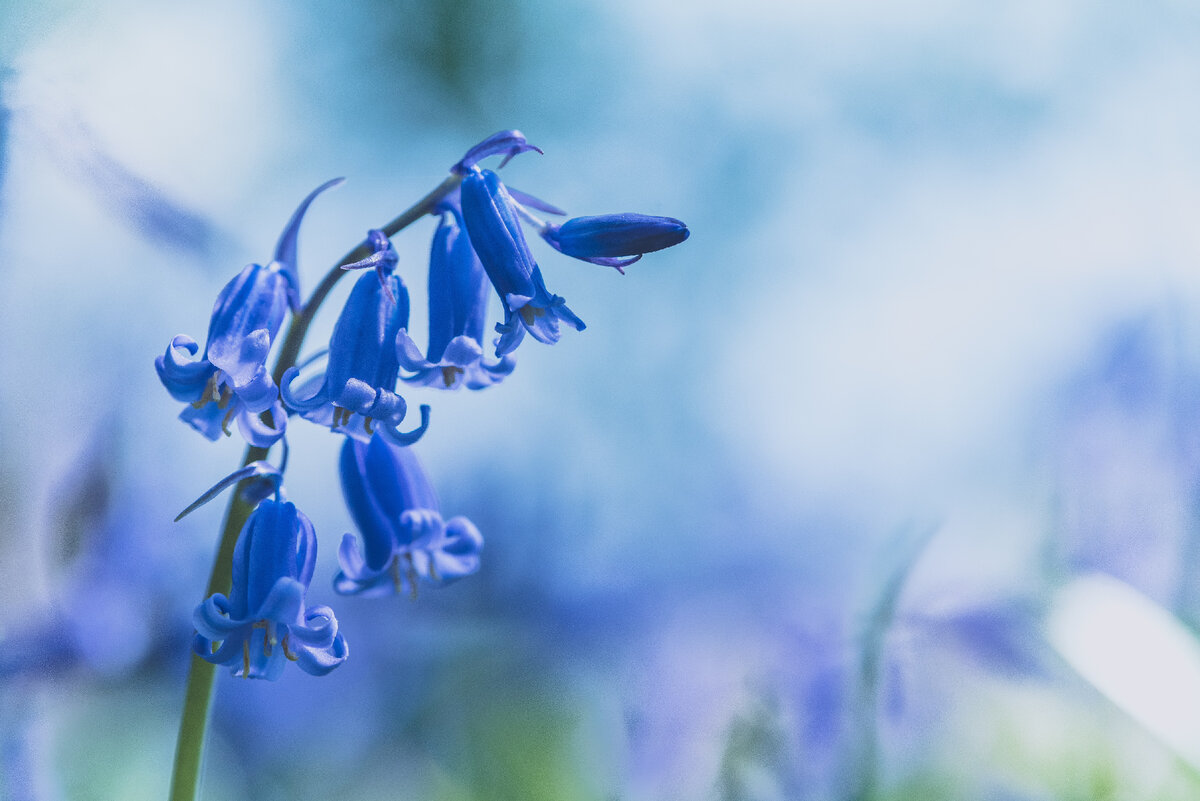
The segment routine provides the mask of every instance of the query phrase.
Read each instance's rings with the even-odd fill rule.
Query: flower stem
[[[212,701],[216,666],[192,654],[171,784],[170,801],[195,801],[198,797],[203,754]],[[293,317],[281,345],[273,371],[274,381],[278,385],[284,372],[296,363],[302,344],[316,312],[336,283],[345,274],[340,265],[358,261],[370,255],[370,245],[364,239],[327,272],[306,303]],[[218,593],[228,594],[231,588],[232,557],[237,538],[252,509],[235,489],[231,496],[205,597]],[[424,197],[381,228],[390,238],[427,214],[433,213],[439,203],[459,186],[463,176],[452,174]],[[245,453],[242,465],[267,458],[268,450],[250,446]]]

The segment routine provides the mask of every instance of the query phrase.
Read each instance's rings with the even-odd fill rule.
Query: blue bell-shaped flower
[[[233,555],[232,587],[228,597],[218,592],[197,606],[193,618],[197,633],[192,644],[194,652],[211,663],[229,666],[238,677],[278,679],[287,661],[293,661],[308,674],[324,675],[345,661],[349,650],[332,611],[328,606],[306,606],[305,598],[315,567],[317,543],[312,523],[289,502],[264,499],[251,514],[239,536]]]
[[[498,382],[513,371],[515,360],[510,354],[491,365],[483,358],[483,337],[490,287],[486,274],[463,229],[461,211],[453,202],[441,206],[442,216],[434,236],[431,252],[428,287],[429,301],[429,347],[424,357],[405,328],[400,330],[397,345],[397,355],[401,367],[414,375],[401,378],[407,383],[455,390],[464,385],[471,389],[479,389]]]
[[[396,429],[407,413],[406,400],[395,392],[399,370],[396,352],[397,334],[409,321],[409,297],[404,284],[390,269],[396,260],[379,256],[392,250],[390,242],[381,234],[370,238],[377,252],[359,265],[376,267],[376,274],[363,274],[356,283],[335,325],[330,342],[325,373],[306,382],[297,391],[291,388],[300,371],[294,366],[283,374],[280,390],[284,403],[307,419],[365,442],[377,428],[387,438],[398,444],[410,444],[421,437],[428,425],[429,406],[421,405],[421,426],[410,432],[402,433]]]
[[[525,239],[512,197],[494,172],[475,168],[467,173],[461,186],[462,212],[470,241],[505,307],[505,320],[495,328],[501,335],[497,342],[496,356],[501,357],[516,349],[526,330],[536,339],[547,344],[554,344],[560,338],[559,325],[563,321],[582,331],[586,326],[565,304],[564,299],[549,292]]]
[[[364,543],[361,551],[354,534],[346,534],[339,550],[340,571],[333,582],[338,593],[376,596],[408,591],[415,597],[418,580],[442,585],[478,571],[483,540],[477,528],[466,517],[442,518],[437,497],[414,453],[408,447],[399,447],[376,435],[367,444],[348,438],[341,453],[340,472],[343,495]]]
[[[190,360],[200,350],[196,341],[184,335],[175,337],[163,356],[156,358],[155,366],[161,381],[175,399],[190,404],[179,416],[208,438],[215,441],[222,433],[229,434],[229,425],[235,418],[244,437],[253,445],[267,448],[283,435],[287,418],[279,402],[279,391],[265,364],[290,303],[294,309],[299,300],[296,255],[299,226],[307,209],[317,195],[343,180],[339,178],[324,184],[309,194],[292,215],[276,246],[274,259],[267,265],[250,264],[222,289],[214,306],[203,356],[198,360]],[[262,419],[263,412],[270,412],[269,423]]]

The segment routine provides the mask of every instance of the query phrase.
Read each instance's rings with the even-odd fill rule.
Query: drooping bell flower
[[[267,499],[258,504],[243,527],[234,550],[230,596],[216,593],[197,606],[192,619],[197,630],[192,649],[202,658],[214,664],[229,666],[237,677],[278,679],[289,660],[311,675],[325,675],[346,660],[348,648],[331,608],[322,605],[308,606],[304,600],[314,572],[317,542],[312,523],[289,502]]]
[[[179,417],[212,441],[229,432],[230,423],[235,420],[248,443],[267,448],[283,435],[287,419],[279,400],[279,392],[265,363],[289,305],[296,308],[299,298],[296,256],[299,227],[307,208],[319,193],[342,182],[340,178],[325,183],[309,194],[295,211],[281,235],[272,261],[265,266],[251,263],[223,288],[215,303],[202,356],[199,360],[191,360],[199,350],[197,341],[183,334],[174,338],[163,356],[154,363],[161,381],[175,399],[189,404]],[[270,412],[269,422],[262,419],[263,412]]]
[[[476,527],[466,517],[442,518],[437,497],[412,449],[395,445],[376,435],[367,444],[348,438],[341,453],[340,475],[344,498],[362,538],[362,549],[353,534],[345,534],[339,552],[340,571],[334,579],[335,591],[344,594],[383,595],[408,591],[415,597],[419,581],[441,586],[478,570],[483,539]]]
[[[643,254],[660,250],[679,244],[688,238],[690,232],[684,223],[674,218],[627,213],[573,218],[559,225],[545,224],[540,235],[556,249],[566,255],[589,262],[613,267],[623,273],[625,267],[640,259]]]
[[[284,403],[307,419],[366,442],[376,430],[397,444],[410,444],[421,437],[428,425],[429,406],[421,405],[421,425],[413,431],[402,433],[397,428],[407,414],[407,403],[396,391],[399,369],[395,346],[398,332],[408,324],[409,298],[406,287],[392,271],[395,261],[391,244],[381,232],[371,232],[369,240],[375,248],[375,254],[357,265],[376,268],[375,274],[365,273],[357,281],[335,325],[330,342],[325,372],[303,383],[299,390],[293,390],[292,385],[300,373],[296,366],[283,374],[280,390]]]
[[[462,211],[470,242],[504,304],[505,320],[495,328],[501,335],[497,341],[496,356],[500,357],[515,350],[527,330],[536,340],[552,345],[560,338],[559,325],[563,321],[582,331],[586,325],[566,306],[563,298],[549,292],[523,234],[514,201],[495,173],[475,167],[464,177],[461,187]]]
[[[450,202],[441,206],[442,216],[434,236],[431,252],[428,287],[429,301],[429,345],[424,357],[405,328],[400,330],[397,342],[397,356],[401,367],[414,375],[401,377],[406,383],[455,390],[464,385],[471,389],[480,389],[500,381],[515,368],[515,359],[508,354],[494,364],[488,363],[483,357],[483,334],[491,286],[464,230],[460,209]]]

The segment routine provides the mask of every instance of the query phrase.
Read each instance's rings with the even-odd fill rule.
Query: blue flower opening
[[[349,438],[343,446],[340,461],[341,483],[346,504],[362,537],[362,548],[353,534],[345,534],[339,552],[340,571],[333,582],[338,593],[376,596],[408,592],[415,598],[419,581],[441,586],[478,571],[483,540],[476,526],[463,516],[444,521],[435,492],[411,448],[397,446],[376,435],[367,444]]]
[[[328,606],[307,606],[305,600],[315,565],[317,542],[312,523],[290,502],[264,500],[254,509],[240,534],[233,554],[233,570],[230,595],[216,593],[197,606],[192,619],[197,631],[193,644],[194,653],[209,662],[230,667],[236,676],[277,680],[289,660],[311,675],[325,675],[345,661],[349,650],[332,611]]]
[[[461,187],[462,213],[470,241],[489,278],[504,303],[506,319],[495,328],[501,335],[496,344],[497,358],[509,353],[519,345],[526,331],[537,340],[551,345],[560,339],[559,324],[563,321],[582,331],[586,326],[565,304],[565,299],[549,292],[524,237],[513,199],[493,171],[476,169],[465,177]]]
[[[181,335],[174,338],[164,354],[154,361],[160,380],[176,400],[189,404],[179,416],[211,441],[230,434],[230,424],[235,421],[246,440],[256,447],[269,447],[285,433],[286,415],[279,401],[279,391],[265,363],[290,305],[295,306],[298,295],[296,256],[299,227],[307,208],[319,193],[341,182],[340,178],[323,184],[307,196],[293,214],[276,245],[275,258],[267,265],[249,264],[221,290],[212,310],[204,352],[198,360],[193,360],[200,348],[194,339]]]
[[[389,273],[381,282],[374,274],[359,277],[335,325],[330,342],[325,373],[306,382],[296,391],[292,386],[300,373],[297,367],[289,368],[282,377],[281,390],[283,401],[305,418],[343,434],[365,441],[377,430],[399,444],[409,444],[418,440],[428,426],[429,406],[421,406],[422,423],[416,430],[401,433],[397,428],[407,414],[406,400],[395,392],[399,370],[395,344],[399,330],[407,325],[409,313],[409,295],[398,276]]]
[[[460,210],[455,204],[443,204],[441,220],[435,233],[431,250],[428,288],[429,300],[429,345],[424,357],[406,329],[400,329],[397,342],[397,357],[402,368],[414,375],[402,377],[406,383],[448,389],[460,388],[481,389],[500,381],[515,368],[515,358],[506,355],[493,365],[483,358],[483,338],[490,287],[486,274],[465,232]]]

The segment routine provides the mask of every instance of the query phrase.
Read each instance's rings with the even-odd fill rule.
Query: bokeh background
[[[435,409],[420,449],[449,515],[470,515],[488,542],[480,574],[411,602],[335,597],[336,542],[352,527],[336,482],[337,435],[294,425],[288,493],[316,524],[322,547],[311,597],[334,607],[352,649],[349,662],[322,680],[291,670],[275,685],[219,676],[204,798],[639,801],[1188,799],[1200,796],[1200,672],[1186,670],[1200,615],[1200,181],[1200,9],[1187,2],[747,0],[738,3],[586,0],[143,3],[2,0],[0,22],[0,797],[14,801],[165,798],[188,657],[191,610],[202,598],[222,504],[172,525],[173,515],[238,462],[240,441],[206,442],[181,423],[151,364],[176,333],[203,336],[214,294],[245,263],[267,259],[283,222],[309,189],[338,174],[349,181],[313,204],[301,236],[301,274],[309,286],[352,245],[436,184],[472,143],[514,126],[546,151],[510,163],[505,179],[578,215],[628,211],[680,217],[693,237],[618,274],[537,249],[548,282],[589,325],[551,348],[525,343],[513,377],[483,393],[410,393]],[[429,219],[395,239],[422,342]],[[1117,607],[1062,599],[1099,572]],[[307,352],[329,334],[345,285],[314,328]],[[1137,639],[1157,619],[1182,651]]]

